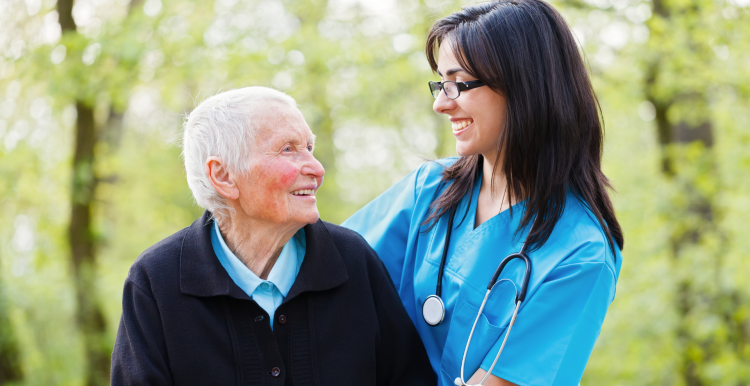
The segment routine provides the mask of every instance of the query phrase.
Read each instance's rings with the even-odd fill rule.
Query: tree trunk
[[[107,341],[105,319],[96,295],[96,259],[95,242],[91,214],[97,183],[94,170],[95,160],[95,148],[97,140],[93,107],[83,100],[76,100],[77,115],[71,198],[71,217],[68,232],[77,303],[76,308],[76,322],[84,340],[86,367],[85,382],[87,386],[100,386],[109,384],[110,359],[111,351]],[[60,24],[64,33],[76,33],[77,28],[72,16],[73,0],[58,0],[57,4]]]
[[[657,130],[661,151],[661,171],[674,185],[676,194],[669,209],[673,228],[670,241],[673,269],[677,277],[675,289],[676,308],[679,319],[676,331],[680,355],[680,374],[686,386],[699,386],[706,385],[700,372],[712,358],[711,339],[697,334],[695,322],[697,314],[705,314],[707,310],[701,306],[707,296],[711,298],[710,303],[714,303],[718,295],[716,289],[700,288],[694,282],[694,274],[699,271],[707,274],[712,270],[721,270],[719,255],[708,256],[708,259],[695,257],[694,251],[700,248],[706,238],[714,236],[719,232],[716,222],[716,204],[714,194],[700,189],[697,184],[710,180],[712,184],[718,183],[715,161],[712,154],[711,142],[704,139],[688,139],[678,134],[690,131],[707,131],[709,138],[713,127],[707,116],[699,125],[690,125],[684,122],[677,124],[670,124],[666,118],[669,107],[676,104],[676,100],[660,101],[650,94],[646,98],[655,102]],[[685,157],[689,146],[697,156]],[[704,266],[709,260],[715,260],[712,266]],[[695,142],[699,142],[701,146],[696,152]],[[711,254],[718,252],[712,249]]]
[[[20,381],[23,377],[23,373],[20,360],[20,354],[18,344],[15,338],[10,320],[8,316],[8,312],[7,299],[0,285],[0,385],[13,381]]]
[[[718,200],[721,183],[713,148],[715,127],[712,121],[707,84],[700,86],[686,85],[681,89],[669,88],[659,83],[661,79],[676,76],[667,72],[679,67],[669,65],[675,56],[668,35],[659,32],[668,29],[670,34],[691,36],[695,31],[686,31],[679,18],[684,17],[682,10],[687,5],[653,0],[653,17],[647,24],[651,30],[651,61],[646,65],[644,90],[646,99],[655,106],[657,137],[661,153],[661,171],[674,187],[674,194],[667,212],[672,228],[670,244],[675,282],[675,307],[679,319],[676,331],[679,354],[679,374],[686,386],[699,386],[722,383],[707,371],[711,367],[721,366],[730,357],[742,364],[749,361],[745,346],[750,335],[750,326],[737,317],[737,310],[746,302],[738,288],[728,288],[721,280],[722,271],[726,269],[722,258],[727,248],[726,237],[719,226],[720,214]],[[711,48],[694,43],[687,48],[692,61],[699,60]],[[717,324],[709,332],[700,329],[700,323],[708,319]],[[699,8],[702,4],[692,3],[689,7]],[[669,115],[670,109],[678,109],[675,114]]]
[[[91,210],[97,183],[97,179],[94,173],[96,134],[93,109],[79,100],[76,105],[78,113],[76,128],[76,137],[73,167],[73,177],[71,201],[71,220],[69,228],[69,236],[77,302],[76,313],[76,321],[84,339],[87,368],[86,382],[87,386],[104,385],[109,384],[110,357],[111,353],[106,337],[106,327],[104,317],[96,296],[96,261],[95,240],[92,228]]]

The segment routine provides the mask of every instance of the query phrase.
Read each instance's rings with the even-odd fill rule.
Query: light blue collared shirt
[[[224,268],[235,283],[262,308],[268,313],[271,327],[273,330],[273,320],[276,309],[280,306],[295,281],[306,252],[306,244],[304,228],[300,229],[284,246],[276,262],[272,268],[267,280],[262,280],[246,266],[236,256],[227,246],[218,228],[218,225],[215,220],[211,237],[213,250]]]

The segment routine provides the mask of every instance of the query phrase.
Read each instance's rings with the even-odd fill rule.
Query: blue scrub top
[[[447,213],[429,232],[422,224],[429,214],[429,206],[445,187],[441,182],[443,168],[457,160],[453,158],[424,164],[341,224],[360,233],[376,251],[387,267],[407,311],[415,324],[427,350],[431,363],[439,378],[439,385],[450,386],[459,375],[464,348],[490,279],[502,259],[508,255],[520,251],[529,228],[516,232],[525,208],[523,202],[515,205],[512,214],[507,209],[474,229],[477,201],[481,179],[477,181],[472,194],[465,196],[457,209],[443,279],[442,299],[446,308],[445,318],[439,326],[431,327],[424,321],[421,310],[424,299],[434,293],[448,221]],[[548,240],[541,248],[528,254],[533,266],[527,293],[505,347],[493,371],[494,375],[519,385],[575,385],[579,383],[610,304],[614,298],[622,258],[617,247],[615,260],[603,231],[595,217],[573,194],[569,192],[564,212]],[[467,381],[478,368],[488,370],[497,354],[513,311],[516,286],[520,286],[524,269],[523,261],[516,259],[509,263],[500,277],[508,279],[495,285],[476,328],[466,360],[465,377]]]

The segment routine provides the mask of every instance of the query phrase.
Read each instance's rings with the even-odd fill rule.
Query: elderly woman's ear
[[[238,199],[240,193],[237,185],[235,181],[234,176],[220,157],[212,156],[207,159],[205,164],[206,174],[209,178],[213,186],[219,194],[228,199],[233,200]]]

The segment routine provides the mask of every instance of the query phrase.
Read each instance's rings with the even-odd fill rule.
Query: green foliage
[[[434,20],[460,7],[456,1],[220,0],[206,2],[145,0],[131,8],[127,1],[77,0],[79,34],[55,35],[54,1],[0,1],[0,153],[0,293],[8,300],[0,320],[0,331],[11,331],[19,346],[25,385],[81,385],[84,381],[84,352],[74,319],[75,302],[66,233],[70,209],[75,99],[93,105],[99,135],[93,174],[99,179],[94,212],[98,259],[97,296],[105,311],[110,347],[119,322],[122,283],[132,262],[146,247],[190,224],[200,214],[187,187],[176,141],[183,115],[204,98],[224,89],[267,84],[295,97],[318,140],[316,154],[326,169],[326,180],[317,197],[322,217],[337,224],[425,160],[454,153],[448,121],[432,112],[426,80],[433,80],[422,51],[426,30]],[[737,335],[737,331],[750,331],[750,301],[746,282],[750,268],[745,258],[750,247],[747,218],[750,213],[750,105],[750,11],[746,0],[672,0],[654,3],[637,0],[593,0],[556,3],[575,30],[589,61],[606,122],[605,169],[617,191],[613,198],[626,238],[624,261],[616,295],[584,377],[582,385],[681,385],[684,356],[697,358],[701,379],[712,384],[735,385],[749,384],[750,335]],[[662,102],[669,122],[697,125],[709,119],[715,139],[710,149],[698,143],[661,147],[656,124]],[[690,313],[681,315],[679,284],[687,278],[699,295]],[[689,209],[691,204],[709,198],[716,217],[709,223]],[[675,235],[710,227],[674,254]],[[675,176],[664,176],[661,162],[666,153],[675,162]],[[684,342],[709,342],[704,346]]]

